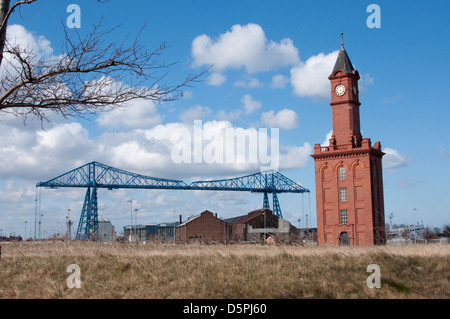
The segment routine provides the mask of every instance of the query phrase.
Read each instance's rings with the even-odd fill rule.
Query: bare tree
[[[437,234],[428,227],[427,227],[422,230],[422,237],[426,240],[435,239],[437,238]]]
[[[442,233],[444,237],[450,237],[450,224],[447,224],[443,226],[442,229]]]
[[[1,69],[0,94],[0,111],[13,114],[23,118],[24,122],[30,117],[45,122],[47,111],[57,112],[65,117],[80,117],[124,106],[124,103],[139,99],[143,99],[161,102],[176,100],[182,96],[182,89],[203,76],[208,70],[192,75],[175,85],[162,85],[162,81],[172,64],[159,63],[158,58],[168,46],[164,44],[152,51],[147,51],[145,47],[139,40],[140,31],[132,41],[127,37],[120,42],[108,43],[107,39],[115,32],[117,27],[104,31],[100,22],[94,26],[91,32],[83,37],[75,30],[68,31],[64,25],[65,39],[61,54],[57,57],[45,59],[29,48],[8,42],[6,31],[8,20],[14,10],[20,6],[33,3],[38,0],[22,0],[10,5],[10,0],[0,0],[0,63]]]

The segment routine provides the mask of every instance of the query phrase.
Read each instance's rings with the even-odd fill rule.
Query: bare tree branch
[[[80,117],[121,107],[128,102],[139,99],[151,100],[157,102],[164,102],[179,99],[182,95],[181,89],[199,80],[209,69],[189,76],[179,84],[163,86],[162,82],[172,64],[159,63],[158,58],[167,48],[165,42],[153,51],[148,51],[139,39],[143,28],[131,42],[127,37],[120,42],[108,42],[118,27],[104,31],[100,21],[87,36],[82,37],[77,30],[68,31],[64,25],[65,39],[60,56],[49,59],[40,57],[29,48],[24,48],[17,44],[5,43],[2,52],[4,56],[4,64],[1,69],[0,94],[0,112],[12,113],[23,118],[25,123],[29,117],[40,119],[41,123],[47,119],[46,112],[52,111],[67,117]],[[7,12],[11,12],[19,5],[36,1],[36,0],[17,1]]]

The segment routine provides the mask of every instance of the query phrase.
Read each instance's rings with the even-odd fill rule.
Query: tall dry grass
[[[317,247],[238,245],[106,244],[86,242],[50,243],[29,242],[25,243],[3,243],[0,264],[0,298],[300,298],[450,298],[450,245],[425,245],[358,247]],[[65,271],[70,264],[80,265],[82,285],[81,289],[69,289],[65,283],[69,274]],[[381,289],[369,289],[366,284],[368,264],[379,264],[381,271]]]

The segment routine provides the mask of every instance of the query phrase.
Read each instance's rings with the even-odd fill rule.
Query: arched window
[[[345,180],[346,178],[346,170],[344,166],[340,166],[338,169],[338,176],[339,180]]]
[[[339,243],[341,246],[345,246],[350,245],[350,237],[348,233],[346,232],[342,232],[339,237]]]

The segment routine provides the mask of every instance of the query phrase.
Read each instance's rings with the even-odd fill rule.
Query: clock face
[[[346,90],[344,85],[340,84],[336,86],[335,89],[335,93],[339,96],[340,96],[344,95]]]
[[[358,89],[356,85],[354,85],[353,88],[353,92],[354,96],[357,96],[358,94]]]

